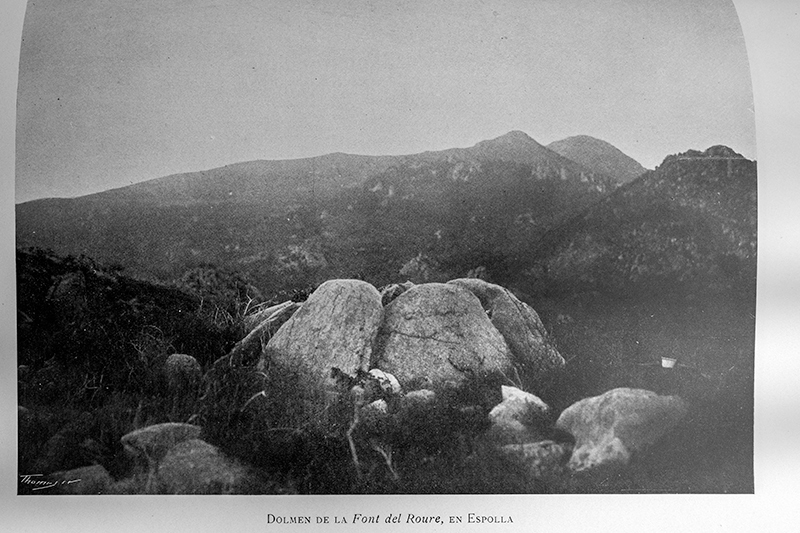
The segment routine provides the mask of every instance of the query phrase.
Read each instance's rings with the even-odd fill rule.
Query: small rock
[[[216,447],[200,439],[190,439],[182,442],[170,449],[161,462],[158,471],[157,492],[169,494],[239,494],[246,493],[249,482],[249,477],[245,468],[237,462],[227,457]]]
[[[563,473],[565,461],[570,451],[567,445],[549,440],[537,442],[505,445],[500,448],[503,454],[516,459],[524,466],[532,477],[538,479],[555,477]]]
[[[393,375],[378,369],[373,369],[368,372],[365,384],[370,394],[376,397],[389,397],[398,395],[403,391],[398,381]]]
[[[168,386],[172,394],[186,394],[197,389],[197,387],[202,377],[202,370],[200,364],[193,356],[185,354],[171,354],[166,360],[164,364],[164,373],[167,379]]]
[[[407,281],[401,284],[390,284],[380,289],[382,304],[384,307],[390,303],[404,292],[415,285],[411,281]]]
[[[169,422],[149,426],[131,432],[121,437],[121,442],[127,451],[136,456],[140,456],[147,459],[148,465],[154,465],[164,457],[169,450],[177,444],[184,441],[197,438],[200,434],[201,428],[195,425]]]
[[[421,389],[412,391],[404,395],[401,402],[401,409],[424,409],[434,405],[436,401],[437,396],[434,391],[426,389]]]
[[[301,307],[300,303],[289,300],[280,304],[274,305],[258,311],[245,317],[243,321],[243,325],[246,331],[250,332],[255,328],[264,325],[269,328],[270,333],[274,332],[293,315],[295,311]]]
[[[489,431],[489,435],[495,440],[507,443],[517,443],[528,442],[541,439],[544,435],[543,431],[548,425],[550,411],[548,406],[539,397],[514,387],[502,386],[502,393],[503,401],[492,409],[488,415],[492,426]]]
[[[102,465],[96,464],[97,465],[88,466],[65,471],[56,472],[48,476],[48,480],[56,484],[54,488],[56,493],[60,494],[81,495],[98,495],[110,493],[114,480],[108,472]],[[48,493],[44,489],[42,493]]]
[[[362,428],[372,432],[379,432],[384,423],[388,421],[389,417],[389,410],[388,405],[385,400],[380,399],[372,402],[363,407],[359,411],[359,423]]]

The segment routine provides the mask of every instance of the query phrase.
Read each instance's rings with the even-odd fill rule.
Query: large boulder
[[[161,461],[158,470],[158,478],[156,492],[167,494],[241,494],[249,492],[251,483],[250,478],[245,468],[234,460],[227,457],[216,447],[200,439],[191,439],[182,442],[171,448]]]
[[[503,337],[491,323],[476,297],[467,290],[455,285],[429,283],[412,287],[400,295],[385,308],[384,320],[378,335],[377,347],[372,366],[393,374],[405,390],[424,388],[435,389],[454,385],[458,387],[473,379],[483,382],[508,383],[515,373],[510,351]]]
[[[468,290],[478,298],[494,326],[503,336],[511,351],[515,365],[525,382],[526,387],[535,390],[546,379],[549,372],[563,368],[566,363],[563,358],[547,339],[547,333],[536,311],[520,300],[506,288],[476,278],[463,278],[447,282]]]
[[[686,415],[687,407],[684,401],[676,396],[661,396],[653,392],[641,389],[617,388],[598,396],[584,399],[572,405],[562,412],[556,423],[556,427],[572,434],[575,438],[575,447],[568,465],[572,471],[584,471],[600,466],[617,466],[627,464],[633,452],[642,451],[666,434]]]
[[[348,379],[368,370],[375,339],[383,314],[380,294],[371,284],[357,280],[329,280],[319,287],[269,341],[258,362],[256,369],[266,375],[265,392],[269,403],[265,415],[282,427],[304,428],[326,432],[338,432],[346,427],[347,421],[342,419],[341,404],[350,387]]]

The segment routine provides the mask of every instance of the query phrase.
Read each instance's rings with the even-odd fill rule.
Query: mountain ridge
[[[535,265],[530,271],[539,275],[534,292],[549,292],[582,286],[614,290],[639,288],[669,290],[679,287],[748,287],[755,282],[757,238],[757,164],[723,145],[715,145],[704,151],[692,150],[667,156],[656,168],[631,181],[574,215],[565,223],[550,229],[539,242],[535,251]]]
[[[612,177],[591,170],[548,149],[523,132],[515,130],[501,136],[479,142],[468,148],[455,148],[402,155],[362,155],[337,152],[307,158],[243,161],[199,171],[172,174],[125,186],[65,200],[100,201],[185,206],[208,202],[221,203],[237,202],[270,205],[275,208],[299,202],[318,194],[325,196],[343,189],[361,186],[371,177],[392,167],[413,164],[420,161],[461,160],[467,163],[494,160],[537,165],[539,174],[557,173],[581,175],[604,182],[614,181]],[[52,198],[23,202],[20,206]]]

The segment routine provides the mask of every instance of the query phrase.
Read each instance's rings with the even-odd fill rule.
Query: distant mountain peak
[[[737,159],[746,160],[746,158],[732,149],[724,145],[714,145],[703,151],[691,149],[685,152],[667,156],[662,163],[662,165],[675,161],[686,160],[703,160],[726,159]]]
[[[514,130],[501,136],[491,139],[482,141],[467,150],[478,156],[508,160],[523,161],[530,162],[545,156],[549,151],[524,132],[518,130]]]
[[[524,132],[519,130],[513,130],[505,134],[496,138],[480,142],[478,145],[523,145],[532,143],[537,144],[536,141]]]
[[[707,157],[718,157],[739,158],[744,159],[744,156],[736,152],[730,148],[724,145],[714,145],[706,150],[703,154]]]
[[[516,140],[523,140],[528,141],[533,140],[529,135],[524,132],[520,130],[512,130],[507,133],[497,138],[497,140],[501,139]]]
[[[646,170],[642,165],[608,142],[586,135],[576,135],[548,144],[547,148],[586,167],[615,178],[622,183],[630,181],[642,175]]]

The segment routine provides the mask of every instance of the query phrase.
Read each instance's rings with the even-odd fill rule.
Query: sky
[[[650,169],[670,154],[724,143],[749,158],[756,159],[752,90],[746,50],[735,8],[729,0],[301,0],[33,0],[28,3],[21,43],[17,111],[15,202],[44,197],[74,197],[176,173],[202,170],[246,160],[303,158],[335,152],[375,155],[395,155],[466,146],[520,129],[543,144],[581,133],[606,140]]]

